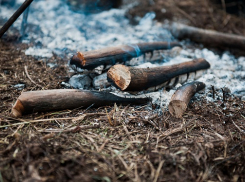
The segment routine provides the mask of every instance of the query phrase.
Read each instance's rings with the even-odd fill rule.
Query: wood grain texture
[[[190,82],[192,83],[188,83],[178,88],[173,95],[170,102],[168,107],[170,114],[177,118],[181,118],[186,110],[189,103],[191,99],[195,94],[197,92],[205,88],[205,84],[202,82]]]
[[[172,23],[171,25],[164,27],[168,29],[169,29],[173,36],[179,39],[189,39],[195,42],[201,43],[211,47],[231,48],[242,49],[240,50],[245,50],[245,37],[243,36],[232,34],[223,33],[211,30],[202,29],[185,25],[184,24],[176,23]]]
[[[210,64],[204,59],[200,58],[195,60],[178,64],[168,66],[164,66],[151,68],[138,68],[128,67],[124,65],[115,65],[109,69],[107,73],[108,81],[112,82],[115,86],[124,91],[138,91],[145,90],[149,88],[154,87],[161,85],[167,85],[168,82],[171,82],[171,79],[178,77],[177,80],[175,79],[173,84],[177,84],[180,78],[184,80],[183,75],[188,73],[187,79],[191,72],[196,72],[200,70],[204,70],[210,68]]]
[[[95,50],[84,52],[79,52],[71,58],[70,63],[71,64],[83,69],[92,69],[100,65],[113,65],[118,62],[123,62],[131,59],[132,58],[137,57],[148,52],[154,52],[152,51],[157,50],[172,49],[170,48],[181,45],[177,42],[152,42],[150,43],[145,43],[131,44],[112,47],[102,48],[104,49]]]
[[[80,107],[85,108],[91,106],[99,107],[100,106],[107,106],[112,105],[115,103],[125,105],[131,104],[133,105],[144,104],[151,100],[148,98],[123,98],[110,93],[104,92],[92,91],[88,91],[73,89],[56,89],[54,90],[46,90],[38,91],[22,92],[22,93],[17,100],[12,109],[12,115],[15,117],[19,117],[27,113],[41,112],[46,111],[59,110],[79,108]]]

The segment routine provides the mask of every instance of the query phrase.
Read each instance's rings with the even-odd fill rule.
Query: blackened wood
[[[118,62],[123,62],[129,60],[134,57],[137,57],[148,52],[153,52],[151,51],[158,50],[171,49],[171,48],[176,46],[180,46],[180,44],[176,42],[152,42],[150,43],[143,43],[124,45],[112,47],[109,47],[97,50],[88,51],[83,53],[79,52],[71,58],[70,63],[72,65],[85,69],[92,69],[100,65],[113,65]]]
[[[139,91],[147,89],[151,87],[155,87],[164,83],[167,82],[171,81],[171,79],[181,75],[188,74],[187,77],[188,80],[188,75],[190,75],[190,73],[194,72],[194,73],[200,70],[205,70],[209,68],[210,68],[210,64],[204,59],[200,58],[195,60],[178,64],[168,66],[164,66],[149,68],[138,68],[128,67],[124,65],[115,65],[109,69],[107,73],[108,81],[112,82],[115,86],[122,90],[127,91]],[[177,79],[176,82],[178,81]]]
[[[32,2],[34,0],[26,0],[19,8],[9,19],[3,26],[0,30],[0,39],[3,35],[16,20],[25,10]]]
[[[38,112],[57,110],[72,109],[81,107],[86,108],[90,106],[95,106],[95,107],[111,105],[115,103],[124,105],[133,104],[131,105],[141,104],[145,104],[151,99],[147,98],[123,98],[110,93],[105,92],[89,91],[85,91],[73,89],[58,89],[54,90],[46,90],[38,91],[22,92],[22,93],[17,100],[12,109],[12,114],[14,117],[18,117],[22,116],[22,114]]]
[[[173,95],[170,102],[168,107],[170,114],[177,118],[181,118],[186,110],[189,103],[191,99],[195,94],[197,92],[205,88],[205,84],[202,82],[190,82],[192,83],[188,83],[178,88]]]
[[[185,25],[184,24],[176,23],[172,23],[171,25],[165,27],[170,30],[174,37],[178,38],[179,39],[189,39],[195,42],[201,43],[206,45],[210,47],[231,48],[235,48],[238,49],[245,50],[245,37],[243,36],[233,34],[223,33],[211,30],[202,29]]]

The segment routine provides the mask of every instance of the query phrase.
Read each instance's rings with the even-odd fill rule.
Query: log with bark
[[[101,106],[107,106],[112,105],[115,103],[125,105],[131,104],[133,105],[144,104],[151,100],[148,98],[123,98],[110,93],[104,92],[92,91],[88,91],[73,89],[55,89],[53,90],[32,91],[26,92],[22,92],[22,93],[17,100],[12,109],[12,116],[17,117],[24,115],[22,114],[30,113],[48,111],[57,110],[72,109],[82,107],[84,108],[92,106],[98,107]]]
[[[191,61],[177,64],[168,66],[164,66],[149,68],[140,68],[128,67],[124,65],[115,65],[109,69],[107,73],[108,81],[112,82],[116,87],[124,91],[140,91],[156,87],[160,88],[172,84],[174,87],[177,83],[181,83],[185,81],[194,74],[194,78],[201,74],[197,74],[197,71],[202,71],[210,68],[210,64],[204,59],[201,58]]]
[[[178,88],[173,95],[169,104],[168,108],[171,115],[177,118],[181,118],[186,110],[189,103],[192,97],[199,91],[205,88],[205,84],[202,82],[190,82],[192,83],[188,83]]]
[[[179,39],[189,39],[195,42],[201,43],[207,45],[211,47],[231,48],[242,49],[240,50],[245,50],[245,37],[243,36],[233,34],[223,33],[211,30],[207,30],[189,26],[183,24],[177,23],[171,23],[173,24],[163,26],[168,29],[169,29],[173,36]]]
[[[172,49],[170,48],[181,45],[177,42],[152,42],[150,43],[145,43],[131,44],[112,47],[109,47],[97,50],[88,51],[83,53],[79,52],[71,58],[70,63],[70,65],[74,65],[77,67],[84,69],[92,69],[98,67],[96,66],[105,65],[113,65],[118,62],[123,62],[135,57],[137,57],[141,55],[149,52],[153,52],[155,50],[159,50]]]

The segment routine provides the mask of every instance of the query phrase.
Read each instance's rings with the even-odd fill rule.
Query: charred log
[[[103,65],[113,65],[118,62],[123,62],[135,57],[137,57],[148,52],[152,52],[155,50],[171,49],[171,48],[176,46],[180,46],[180,44],[176,42],[153,42],[151,43],[142,43],[117,46],[113,47],[109,47],[102,49],[98,50],[94,50],[86,52],[83,53],[79,52],[71,58],[70,63],[72,65],[74,65],[83,69],[92,69],[98,66]]]
[[[19,117],[27,113],[41,112],[48,111],[57,110],[72,109],[80,107],[85,107],[93,106],[97,107],[102,106],[112,105],[115,103],[124,105],[133,104],[131,105],[144,104],[146,103],[151,99],[147,98],[123,98],[110,93],[104,92],[89,91],[85,91],[73,89],[57,89],[55,90],[46,90],[38,91],[22,92],[22,93],[17,100],[12,109],[12,115],[15,117]]]
[[[204,59],[198,59],[188,62],[186,62],[169,66],[165,66],[150,68],[138,68],[128,67],[124,65],[116,65],[110,68],[107,74],[108,80],[114,84],[118,88],[125,91],[139,91],[147,89],[158,86],[164,86],[168,84],[176,84],[180,80],[186,81],[194,71],[194,78],[197,71],[204,70],[210,68],[210,64]],[[175,83],[171,83],[171,79],[176,78],[174,77],[178,77],[172,81]],[[187,75],[186,78],[183,78],[185,74]]]
[[[245,50],[245,37],[233,34],[231,34],[223,33],[211,30],[207,30],[189,26],[182,24],[178,23],[174,23],[172,24],[167,27],[176,38],[181,39],[185,39],[187,38],[195,42],[205,44],[211,47],[231,48],[242,49],[240,50]]]

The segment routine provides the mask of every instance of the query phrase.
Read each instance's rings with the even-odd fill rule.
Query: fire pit
[[[167,29],[161,24],[153,20],[155,16],[154,12],[147,13],[139,22],[136,26],[130,25],[129,21],[124,17],[125,12],[129,6],[126,6],[122,9],[113,9],[94,14],[80,13],[72,11],[69,6],[62,1],[55,1],[51,3],[46,8],[46,1],[40,1],[32,3],[25,37],[22,37],[22,41],[33,45],[26,50],[25,54],[40,57],[50,57],[54,54],[64,57],[68,59],[78,51],[86,52],[91,50],[104,48],[109,46],[113,47],[122,44],[130,46],[135,44],[132,48],[137,52],[137,49],[142,50],[135,43],[140,42],[155,42],[164,41],[170,44],[175,40]],[[211,64],[211,68],[207,74],[200,75],[200,80],[206,83],[208,89],[215,85],[218,88],[230,87],[231,94],[242,97],[245,92],[245,84],[240,82],[244,76],[243,72],[244,68],[244,57],[236,58],[228,52],[226,52],[220,55],[206,48],[197,48],[193,46],[185,47],[186,41],[181,41],[182,48],[175,48],[171,50],[161,50],[153,49],[131,57],[131,61],[128,57],[124,62],[129,66],[150,67],[169,65],[183,62],[198,58],[204,58]],[[98,64],[92,67],[93,71],[86,71],[87,67],[77,69],[74,67],[77,74],[70,78],[69,83],[62,83],[67,87],[80,89],[101,90],[105,90],[110,91],[115,89],[107,82],[106,73],[112,62],[106,65],[103,63],[98,62]],[[159,94],[161,90],[154,94],[150,94],[154,102],[158,100],[157,104],[167,104],[171,96],[164,97],[160,97],[165,100],[159,101]],[[14,25],[17,29],[20,24],[21,18]],[[127,52],[124,47],[117,47],[123,52]],[[3,10],[2,13],[7,12],[7,8]],[[73,60],[70,65],[76,64]],[[8,12],[14,11],[9,8]],[[211,96],[206,98],[212,100]],[[83,5],[88,5],[85,1]],[[147,52],[151,52],[150,56]],[[2,14],[3,17],[7,15]]]

